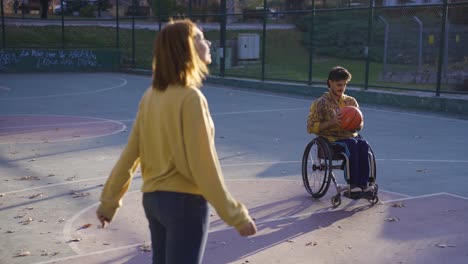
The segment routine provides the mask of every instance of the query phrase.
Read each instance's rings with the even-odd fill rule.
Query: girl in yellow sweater
[[[104,187],[96,214],[104,227],[112,220],[117,210],[122,204],[122,198],[128,189],[136,169],[140,166],[143,180],[142,188],[144,210],[150,226],[153,254],[153,263],[184,264],[201,263],[206,242],[209,222],[209,211],[208,202],[212,205],[220,217],[228,224],[236,228],[240,235],[247,236],[256,234],[256,227],[248,213],[247,208],[232,197],[226,188],[214,143],[214,127],[206,99],[199,89],[208,72],[207,64],[211,63],[210,44],[199,28],[188,19],[169,22],[157,36],[154,48],[152,85],[144,94],[140,102],[138,112],[127,145],[113,169]]]

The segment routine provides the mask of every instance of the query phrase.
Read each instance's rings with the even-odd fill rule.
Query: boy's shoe
[[[351,188],[350,192],[355,193],[369,192],[374,190],[374,187],[372,186],[356,186],[352,185],[350,186]]]
[[[362,192],[370,192],[374,190],[374,187],[372,186],[365,186],[363,187],[362,188]]]
[[[350,188],[351,188],[350,192],[353,193],[359,193],[363,191],[361,187],[351,185]]]

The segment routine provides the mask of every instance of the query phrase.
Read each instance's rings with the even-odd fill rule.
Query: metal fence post
[[[444,54],[446,41],[445,37],[446,33],[446,29],[448,13],[448,2],[447,0],[443,0],[443,14],[441,26],[440,43],[440,45],[438,63],[437,81],[436,88],[436,96],[440,96],[441,82],[443,67]]]
[[[64,7],[64,0],[62,0],[60,1],[61,5],[61,31],[62,49],[65,49],[65,31],[64,14],[65,12]]]
[[[162,26],[161,17],[161,0],[157,0],[157,9],[158,25],[158,31],[161,31]]]
[[[116,49],[119,50],[119,0],[116,0]]]
[[[315,9],[315,0],[313,0],[312,3],[311,17],[310,21],[310,25],[309,46],[309,63],[308,80],[308,84],[311,85],[312,84],[313,64],[314,47],[313,43],[314,37],[314,29]]]
[[[266,25],[268,16],[267,11],[267,0],[264,0],[263,7],[263,24],[262,43],[262,59],[261,76],[261,80],[264,81],[265,79],[265,64],[266,46]]]
[[[368,30],[367,43],[367,47],[365,47],[366,64],[365,71],[365,82],[364,89],[367,90],[368,88],[369,77],[370,61],[370,48],[372,44],[372,31],[373,27],[374,7],[374,0],[370,0],[369,9],[369,15]]]
[[[189,0],[188,5],[188,15],[191,20],[192,18],[192,0]]]
[[[383,16],[379,16],[379,19],[383,22],[385,26],[384,33],[384,43],[383,62],[383,74],[385,75],[387,71],[387,65],[388,47],[388,40],[389,28],[389,24],[386,19],[385,20]]]
[[[220,51],[217,52],[220,52],[220,76],[224,78],[225,72],[225,65],[226,45],[226,13],[227,9],[226,0],[221,0],[221,4],[220,8],[221,14],[221,20],[220,41]]]
[[[136,47],[135,42],[135,12],[131,12],[133,13],[132,16],[132,66],[135,67],[135,51]]]
[[[4,15],[4,11],[3,0],[0,0],[1,4],[0,4],[2,25],[2,48],[4,49],[6,45],[5,36],[6,38],[5,33],[5,26]]]
[[[419,27],[419,31],[418,52],[418,69],[421,70],[422,68],[422,58],[423,40],[423,23],[417,18],[419,17],[413,16],[414,20],[418,23]]]

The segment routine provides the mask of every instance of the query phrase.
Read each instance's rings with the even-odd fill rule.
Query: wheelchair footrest
[[[372,199],[376,197],[377,195],[377,193],[373,190],[369,190],[371,191],[361,192],[351,192],[345,191],[343,194],[343,196],[353,200],[364,199]]]

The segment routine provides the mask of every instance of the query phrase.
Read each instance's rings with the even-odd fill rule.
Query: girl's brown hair
[[[159,33],[154,44],[153,57],[153,71],[152,88],[162,91],[166,90],[169,85],[176,85],[200,87],[203,80],[209,72],[206,64],[199,57],[195,44],[196,31],[197,25],[188,19],[170,21]]]

